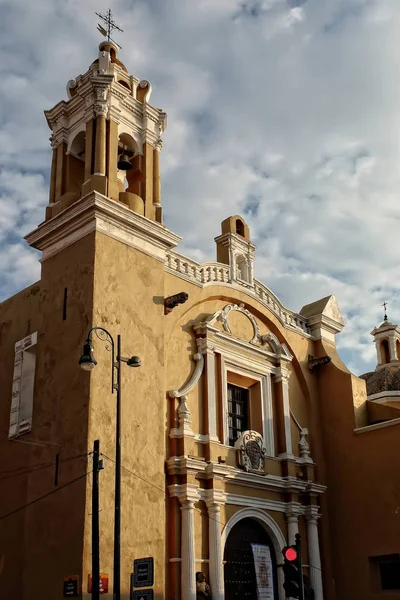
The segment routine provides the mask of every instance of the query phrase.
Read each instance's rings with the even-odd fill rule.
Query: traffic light
[[[302,571],[300,561],[300,554],[296,546],[288,546],[283,549],[282,552],[284,559],[283,569],[285,578],[284,585],[285,592],[287,597],[298,599],[302,599]]]

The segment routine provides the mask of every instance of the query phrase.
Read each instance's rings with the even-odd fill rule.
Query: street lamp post
[[[115,475],[115,498],[114,521],[114,559],[113,582],[113,600],[120,600],[120,564],[121,546],[120,542],[121,522],[121,363],[125,363],[131,367],[141,367],[140,357],[134,356],[127,358],[121,356],[121,336],[117,335],[117,354],[115,357],[115,347],[114,340],[110,333],[105,329],[101,327],[93,327],[89,332],[85,343],[83,347],[83,353],[79,361],[81,368],[86,371],[91,371],[97,364],[93,354],[92,335],[93,331],[99,339],[111,345],[111,348],[106,345],[106,349],[112,352],[112,376],[111,381],[112,393],[116,392],[116,422]]]

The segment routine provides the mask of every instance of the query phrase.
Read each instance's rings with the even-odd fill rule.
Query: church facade
[[[161,136],[167,126],[166,113],[150,105],[151,83],[130,75],[118,56],[118,47],[108,40],[100,45],[99,56],[86,73],[67,83],[68,99],[46,112],[53,150],[49,201],[43,223],[26,236],[27,243],[43,252],[41,280],[0,304],[1,341],[0,386],[0,450],[3,467],[0,503],[0,572],[3,596],[17,600],[54,600],[65,596],[64,580],[76,581],[77,598],[89,598],[92,554],[92,452],[94,440],[99,440],[104,469],[100,471],[100,562],[109,599],[113,591],[114,489],[116,409],[109,333],[121,336],[121,355],[141,357],[141,368],[131,369],[124,358],[120,371],[122,472],[121,493],[121,598],[130,599],[135,559],[154,559],[153,597],[186,600],[196,599],[196,573],[203,572],[215,600],[259,597],[284,600],[282,549],[301,534],[303,567],[317,600],[372,600],[388,593],[399,599],[400,484],[397,453],[400,441],[400,378],[400,328],[386,321],[372,332],[377,346],[377,371],[359,378],[350,373],[337,355],[335,337],[345,325],[333,295],[308,305],[296,313],[284,307],[277,297],[255,277],[254,261],[256,249],[246,222],[240,215],[226,217],[216,238],[216,262],[199,264],[176,251],[180,237],[165,227],[162,213],[160,175]],[[91,346],[98,365],[88,373],[78,367],[82,347],[92,327]]]

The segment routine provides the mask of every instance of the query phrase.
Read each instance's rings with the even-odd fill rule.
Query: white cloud
[[[293,310],[329,293],[336,294],[347,324],[338,341],[352,368],[361,371],[374,366],[374,347],[369,332],[381,319],[381,301],[389,300],[389,318],[400,320],[398,307],[400,271],[398,237],[400,176],[400,149],[398,139],[400,104],[398,33],[400,26],[399,0],[207,0],[137,0],[115,0],[112,10],[123,29],[121,58],[131,73],[153,82],[152,101],[169,113],[162,156],[164,213],[167,225],[185,238],[181,250],[199,260],[214,259],[213,237],[219,234],[220,222],[229,214],[242,213],[248,221],[257,247],[256,274]],[[49,133],[42,113],[65,96],[65,82],[86,70],[96,56],[98,42],[94,12],[107,10],[106,0],[27,3],[22,0],[2,0],[3,18],[0,102],[4,110],[0,117],[0,203],[0,261],[5,279],[4,296],[33,281],[36,256],[15,240],[42,220],[47,196],[47,176],[50,164]]]

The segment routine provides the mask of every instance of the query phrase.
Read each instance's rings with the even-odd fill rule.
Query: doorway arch
[[[273,566],[274,588],[274,600],[285,600],[285,595],[283,584],[283,574],[282,569],[277,567],[283,562],[281,551],[286,544],[285,538],[277,524],[271,516],[260,509],[246,508],[235,513],[224,527],[222,534],[222,543],[225,565],[225,600],[232,600],[236,597],[230,582],[234,572],[240,575],[240,569],[251,571],[247,574],[251,580],[248,587],[250,592],[249,599],[253,596],[251,589],[255,582],[255,573],[251,543],[269,546]],[[242,563],[247,562],[247,565],[233,565],[228,563],[234,562],[235,548],[238,544],[238,539],[242,549],[241,557],[243,558]],[[236,552],[240,549],[236,548]]]

